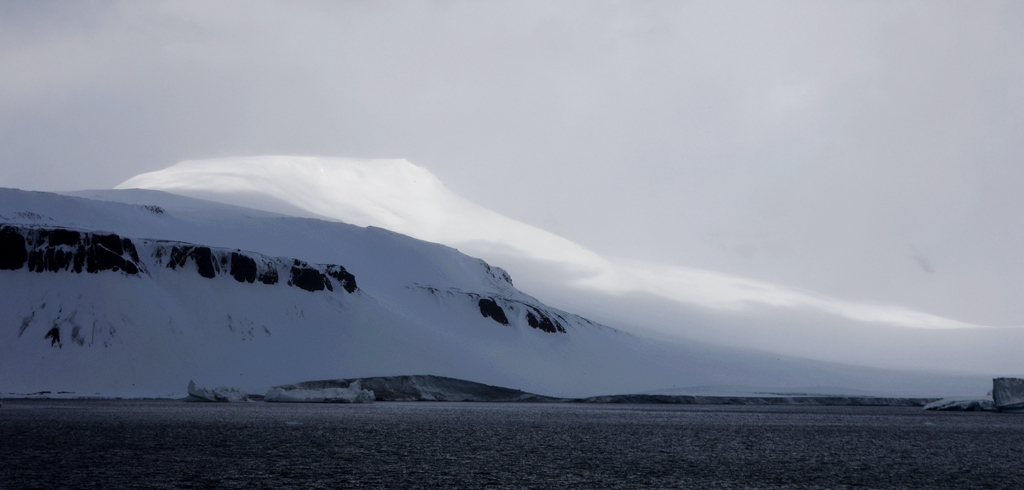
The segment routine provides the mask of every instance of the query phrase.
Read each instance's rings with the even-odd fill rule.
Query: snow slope
[[[986,373],[1024,373],[1024,360],[1006,348],[1024,341],[1024,328],[974,325],[894,305],[867,304],[842,300],[768,283],[709,271],[662,264],[607,259],[565,239],[475,205],[448,191],[433,174],[404,160],[368,160],[309,157],[270,156],[186,161],[163,170],[139,175],[119,185],[119,189],[146,188],[292,215],[332,219],[363,226],[376,226],[432,242],[442,243],[509,269],[529,289],[552,303],[628,330],[667,339],[695,339],[810,358],[906,369],[947,369]]]
[[[546,305],[517,289],[503,270],[444,246],[383,230],[321,220],[290,217],[146,190],[104,191],[95,199],[0,188],[0,378],[0,388],[7,394],[45,391],[108,396],[184,396],[189,379],[205,386],[232,386],[257,394],[272,386],[316,379],[428,374],[458,378],[553,396],[586,396],[712,385],[791,387],[825,386],[906,395],[960,394],[973,392],[986,378],[911,374],[816,362],[694,343],[681,345],[640,338]]]
[[[362,226],[377,226],[428,241],[446,244],[485,258],[506,252],[567,269],[573,286],[618,294],[641,290],[677,301],[724,309],[741,308],[747,304],[814,309],[860,321],[926,328],[957,328],[977,326],[899,307],[860,304],[814,295],[767,283],[707,271],[653,264],[615,263],[564,238],[485,209],[448,191],[434,174],[405,160],[369,160],[309,157],[275,156],[186,161],[163,170],[139,175],[117,185],[118,189],[142,188],[160,190],[290,214],[324,217]]]

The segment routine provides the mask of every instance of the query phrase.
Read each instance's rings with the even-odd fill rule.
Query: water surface
[[[206,404],[175,401],[110,401],[6,400],[0,412],[0,488],[363,488],[558,488],[1021,488],[1024,477],[1024,415],[989,413],[937,413],[902,407],[705,406],[440,403],[378,403],[370,405],[249,404]]]

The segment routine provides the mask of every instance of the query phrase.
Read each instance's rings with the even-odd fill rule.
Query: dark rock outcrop
[[[525,326],[548,333],[567,333],[567,326],[578,325],[584,325],[594,327],[602,327],[588,319],[556,310],[533,302],[528,302],[493,292],[486,295],[478,293],[463,291],[457,288],[451,288],[444,290],[428,285],[415,284],[406,288],[424,291],[444,301],[455,298],[467,298],[474,302],[483,317],[492,319],[499,324],[518,327],[523,325],[525,319]],[[524,311],[525,315],[516,314],[517,310]]]
[[[482,298],[477,302],[481,313],[485,318],[491,318],[495,321],[504,325],[509,325],[509,322],[502,308],[491,298]]]
[[[133,241],[115,234],[96,233],[60,228],[44,228],[0,225],[0,270],[19,270],[24,268],[36,272],[85,272],[118,271],[131,275],[147,272]],[[157,240],[139,240],[139,246],[152,255],[156,265],[175,270],[194,264],[196,272],[202,277],[212,279],[220,275],[229,275],[239,282],[271,285],[279,283],[280,269],[290,270],[288,284],[309,291],[335,290],[330,278],[334,278],[348,294],[357,290],[355,276],[339,265],[313,265],[294,259],[271,258],[255,253],[177,242]]]
[[[220,275],[229,275],[238,282],[251,284],[257,282],[267,285],[277,284],[280,279],[280,270],[286,270],[289,278],[287,285],[296,287],[312,292],[327,290],[334,292],[334,286],[330,278],[335,278],[346,292],[353,293],[357,289],[355,277],[340,265],[314,265],[295,259],[273,258],[256,253],[208,247],[177,242],[154,241],[149,244],[155,248],[153,253],[158,265],[166,263],[166,268],[177,269],[184,267],[191,262],[195,264],[198,274],[203,277],[212,279]]]
[[[276,284],[279,280],[279,276],[278,272],[276,268],[269,268],[265,270],[260,272],[257,279],[263,284],[269,285]]]
[[[3,226],[0,229],[0,270],[17,270],[22,268],[27,261],[28,257],[25,238],[19,231],[11,227]]]
[[[54,326],[48,331],[44,337],[44,339],[48,339],[51,340],[51,346],[58,347],[62,346],[61,341],[60,331],[58,327]]]
[[[485,269],[487,274],[498,280],[506,283],[510,286],[514,286],[512,280],[510,276],[505,270],[498,267],[493,267],[489,264],[481,260],[481,262]]]
[[[231,252],[230,273],[238,282],[247,282],[251,284],[256,280],[258,273],[257,264],[255,259],[237,252]]]
[[[34,272],[56,272],[61,271],[97,273],[103,271],[121,271],[131,275],[138,274],[142,268],[136,248],[130,239],[121,237],[115,234],[104,234],[78,231],[60,228],[26,228],[0,225],[0,270],[18,270],[25,267]]]
[[[550,333],[566,333],[565,328],[557,320],[553,320],[542,312],[536,309],[531,309],[534,311],[527,311],[527,321],[530,327]]]
[[[325,290],[325,288],[330,291],[334,290],[331,282],[326,274],[304,262],[294,259],[294,263],[290,270],[290,279],[288,283],[289,286],[295,286],[310,292]]]
[[[213,254],[209,247],[186,245],[176,245],[171,247],[167,263],[167,267],[173,270],[185,266],[190,260],[196,265],[199,275],[205,278],[212,278],[216,277],[218,268],[213,259]],[[161,256],[159,248],[156,256]]]
[[[343,288],[349,293],[353,293],[357,288],[355,276],[350,273],[343,267],[339,265],[326,265],[324,268],[324,273],[331,277],[335,278]]]

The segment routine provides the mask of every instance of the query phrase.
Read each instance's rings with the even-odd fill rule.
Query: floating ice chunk
[[[993,381],[993,389],[992,394],[995,406],[999,411],[1020,412],[1024,412],[1024,379],[1018,378],[995,378]]]
[[[268,402],[331,403],[372,403],[375,399],[374,391],[363,390],[358,382],[354,382],[348,388],[341,388],[337,387],[321,389],[288,389],[284,387],[275,387],[270,389],[265,396],[264,400]]]
[[[187,389],[189,396],[186,400],[193,401],[218,402],[245,402],[249,400],[247,393],[238,389],[224,386],[212,389],[197,386],[191,379]]]
[[[923,407],[924,410],[945,411],[996,411],[996,406],[991,398],[964,398],[953,397],[949,398],[944,398],[928,404]]]
[[[372,403],[374,399],[373,391],[363,390],[356,391],[344,388],[330,388],[322,390],[306,390],[302,389],[286,390],[279,388],[271,388],[263,399],[268,402],[296,402],[319,403]]]

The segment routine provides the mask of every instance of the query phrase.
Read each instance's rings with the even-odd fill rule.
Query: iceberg
[[[376,399],[373,391],[362,389],[358,381],[357,381],[344,388],[340,387],[335,387],[320,389],[307,389],[288,387],[272,387],[263,398],[265,402],[317,403],[373,403]]]
[[[924,410],[950,411],[989,411],[1012,412],[1024,412],[1024,378],[993,378],[993,388],[986,397],[976,398],[950,397],[935,401],[923,407]]]
[[[928,404],[923,407],[924,410],[937,411],[996,411],[996,406],[992,398],[973,398],[951,397],[941,399]]]
[[[245,402],[249,401],[248,394],[238,389],[224,386],[212,389],[197,386],[191,379],[187,389],[189,395],[186,401],[219,402]]]
[[[995,406],[999,411],[1014,412],[1024,412],[1024,379],[1018,378],[995,378],[993,381],[993,389],[992,394]]]
[[[311,381],[277,387],[284,390],[317,392],[340,388],[359,389],[363,387],[369,388],[377,401],[430,401],[489,402],[564,401],[560,399],[533,394],[519,390],[490,385],[466,380],[434,375],[403,375],[405,376],[375,377]]]

